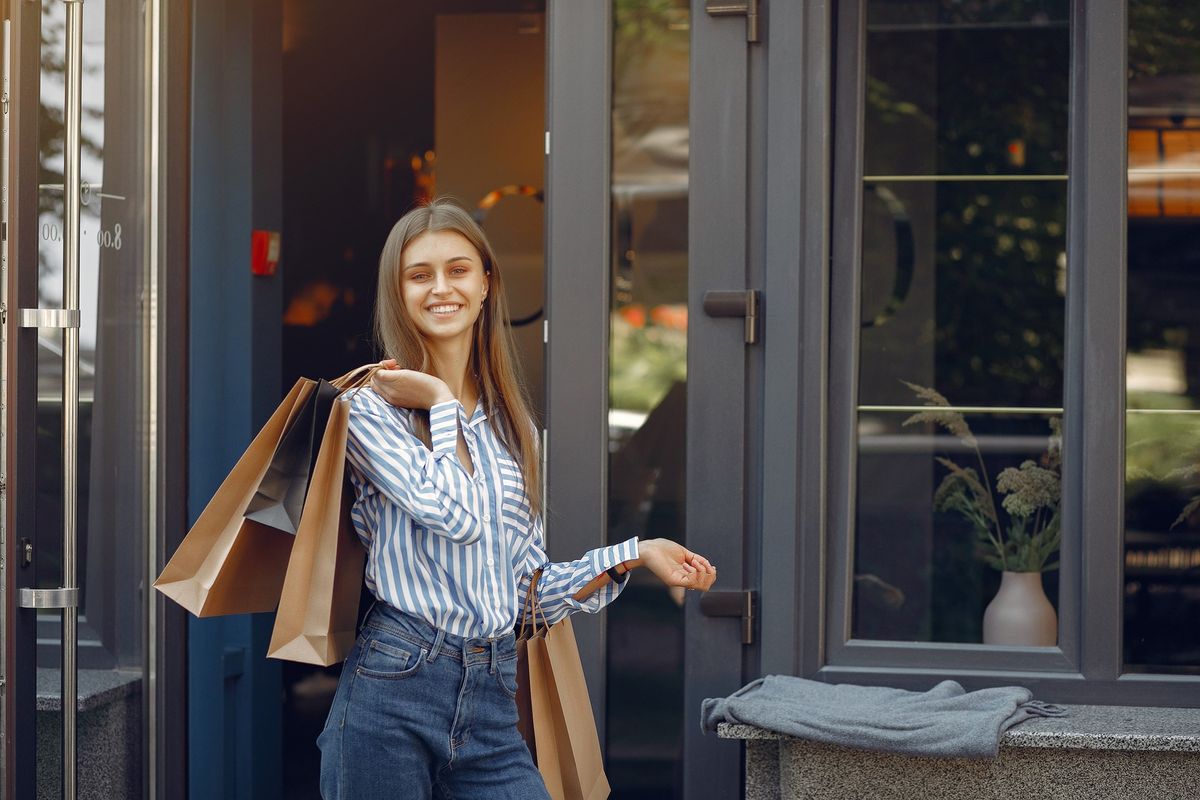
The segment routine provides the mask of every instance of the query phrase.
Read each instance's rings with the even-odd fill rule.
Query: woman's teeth
[[[458,311],[461,307],[461,305],[455,304],[449,304],[430,307],[430,312],[436,315],[448,316]]]

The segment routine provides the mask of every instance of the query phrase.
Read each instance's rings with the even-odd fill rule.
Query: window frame
[[[814,298],[802,297],[806,336],[814,314],[824,323],[823,360],[802,359],[797,367],[804,397],[822,386],[822,400],[800,409],[800,438],[823,446],[796,449],[797,552],[811,556],[795,560],[801,612],[792,620],[793,662],[805,676],[836,682],[879,683],[920,689],[950,677],[971,688],[1020,682],[1047,700],[1200,707],[1200,676],[1126,673],[1123,661],[1124,520],[1127,173],[1127,4],[1121,0],[1071,1],[1067,243],[1066,350],[1064,389],[1063,524],[1059,604],[1060,638],[1057,648],[1001,648],[970,644],[922,643],[852,639],[851,619],[857,441],[858,309],[860,282],[865,2],[838,2],[819,30],[832,54],[829,84],[833,97],[824,109],[806,102],[802,135],[808,141],[831,135],[832,143],[832,172],[820,217],[827,227],[819,231],[806,224],[803,237],[825,236],[830,258],[802,261],[802,282],[829,289],[825,307]],[[814,460],[825,468],[824,481],[812,479]],[[764,592],[780,577],[764,570]]]

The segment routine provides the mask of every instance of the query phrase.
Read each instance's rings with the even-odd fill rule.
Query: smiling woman
[[[321,786],[324,798],[391,797],[401,784],[409,797],[541,798],[549,796],[517,727],[515,626],[518,610],[533,591],[549,625],[579,611],[596,613],[613,601],[628,582],[628,570],[641,565],[669,587],[706,590],[716,579],[716,571],[705,558],[667,540],[630,538],[568,562],[550,562],[545,549],[536,431],[515,365],[499,264],[481,229],[465,210],[446,200],[436,200],[405,215],[392,229],[381,256],[375,330],[387,358],[369,388],[351,395],[347,458],[356,495],[351,519],[368,553],[364,580],[375,601],[343,670],[333,705],[317,744],[322,751]]]

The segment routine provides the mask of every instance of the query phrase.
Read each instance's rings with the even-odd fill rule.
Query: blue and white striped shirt
[[[591,551],[573,562],[550,563],[545,551],[541,517],[532,516],[519,463],[512,458],[479,405],[468,422],[463,406],[456,400],[435,405],[430,411],[432,452],[415,436],[410,410],[394,407],[369,387],[351,393],[347,458],[356,495],[351,519],[367,550],[366,584],[376,598],[448,632],[465,637],[491,637],[511,632],[526,597],[529,574],[542,567],[537,596],[550,624],[575,611],[597,612],[617,596],[627,580],[608,584],[580,602],[571,597],[607,568],[638,557],[637,538]],[[460,423],[475,470],[471,477],[455,454]]]

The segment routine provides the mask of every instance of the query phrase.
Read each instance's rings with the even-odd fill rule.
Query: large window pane
[[[614,0],[612,127],[612,211],[609,409],[609,542],[614,543],[635,535],[684,541],[687,307],[688,294],[689,14],[687,0]],[[671,592],[646,573],[636,571],[620,602],[608,609],[607,759],[614,800],[680,797],[683,720],[683,595]]]
[[[1131,671],[1200,673],[1200,627],[1179,622],[1200,617],[1200,274],[1200,5],[1162,0],[1132,0],[1129,4],[1128,164],[1129,168],[1128,241],[1128,338],[1126,376],[1125,662]]]
[[[143,3],[126,0],[91,0],[83,6],[81,193],[77,564],[80,593],[78,651],[79,685],[78,749],[81,764],[104,763],[105,770],[79,771],[80,794],[135,798],[143,795],[142,737],[128,733],[140,729],[143,683],[146,517],[146,485],[143,351],[145,132]],[[60,307],[63,299],[65,3],[42,5],[41,97],[39,124],[39,306]],[[62,335],[45,328],[38,333],[36,580],[40,587],[62,586]],[[59,796],[61,769],[61,613],[38,611],[37,747],[39,797]]]
[[[865,639],[1052,645],[1057,640],[1051,604],[1057,601],[1059,430],[1063,392],[1068,119],[1070,52],[1069,4],[1065,0],[969,2],[867,2],[861,272],[853,637]],[[1003,572],[1043,572],[1049,636],[1023,641],[1023,633],[985,636],[985,610],[997,594]]]

